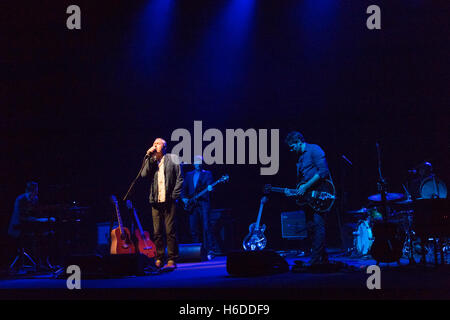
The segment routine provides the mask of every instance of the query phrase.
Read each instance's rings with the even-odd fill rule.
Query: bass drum
[[[371,248],[373,241],[373,237],[372,230],[371,228],[368,220],[363,220],[361,221],[360,221],[355,232],[354,231],[355,240],[355,244],[354,244],[357,254],[362,255],[367,255],[369,252]]]
[[[396,223],[388,222],[378,222],[373,225],[373,229],[374,241],[371,248],[370,253],[374,259],[378,262],[392,262],[399,261],[403,253],[403,247],[405,238],[405,234],[400,225]]]
[[[423,180],[420,187],[420,196],[422,199],[443,198],[447,198],[447,189],[445,184],[443,181],[436,177],[428,177]]]

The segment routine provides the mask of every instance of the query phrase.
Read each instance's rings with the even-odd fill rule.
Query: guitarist
[[[289,147],[291,152],[296,152],[299,156],[297,164],[297,180],[300,184],[296,194],[288,190],[284,191],[287,196],[291,196],[302,195],[312,187],[320,183],[324,179],[331,179],[330,174],[326,160],[324,151],[318,145],[306,143],[305,139],[301,133],[296,131],[291,131],[286,137],[285,142]],[[323,213],[318,212],[306,205],[304,208],[308,229],[312,234],[312,251],[309,265],[325,264],[328,263],[328,257],[325,248],[325,238],[326,234],[325,225],[325,221]]]
[[[202,156],[195,156],[194,161],[194,170],[187,173],[186,174],[183,186],[182,195],[182,201],[186,204],[191,197],[207,188],[209,192],[200,197],[197,202],[192,208],[189,213],[189,222],[192,242],[202,242],[205,249],[209,256],[212,257],[212,243],[209,217],[210,207],[210,198],[209,194],[212,190],[213,177],[211,171],[201,169],[203,160]]]

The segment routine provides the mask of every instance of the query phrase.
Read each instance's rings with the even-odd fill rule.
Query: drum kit
[[[415,262],[414,256],[419,255],[429,255],[433,251],[430,245],[423,246],[414,231],[414,205],[418,200],[425,199],[440,199],[447,198],[447,189],[445,183],[434,175],[431,171],[431,164],[425,163],[408,172],[415,174],[406,183],[407,187],[403,186],[405,193],[386,193],[387,210],[386,215],[386,220],[396,225],[396,231],[398,238],[402,239],[403,246],[402,251],[404,257],[410,260],[411,264]],[[367,206],[357,210],[346,211],[355,218],[359,221],[352,225],[353,247],[349,249],[349,253],[353,256],[362,258],[369,256],[372,245],[374,241],[374,227],[379,222],[383,222],[382,207],[382,198],[381,194],[376,194],[368,197],[369,202]],[[443,247],[444,252],[450,251],[450,244],[446,241]],[[424,172],[429,174],[424,176]]]
[[[353,233],[353,248],[350,249],[353,256],[363,257],[369,255],[374,240],[373,229],[376,223],[381,222],[383,218],[379,204],[379,202],[372,200],[367,208],[362,208],[358,210],[347,211],[347,213],[351,214],[359,218]],[[405,238],[405,244],[408,243],[408,246],[405,246],[404,253],[409,250],[409,241],[412,235],[411,222],[411,218],[412,210],[394,210],[392,205],[388,215],[388,221],[397,223],[400,228],[401,236]],[[407,205],[408,201],[398,201],[394,204],[403,205]],[[398,198],[397,194],[389,193],[388,197]],[[379,195],[369,196],[369,201],[371,197],[379,197]],[[393,205],[394,200],[391,200]]]

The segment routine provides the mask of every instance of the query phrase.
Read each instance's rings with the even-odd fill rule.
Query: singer
[[[179,198],[181,193],[183,182],[183,177],[178,156],[166,153],[167,145],[166,141],[161,138],[157,138],[147,152],[146,157],[145,164],[141,174],[142,177],[148,177],[150,181],[149,201],[152,208],[152,214],[154,233],[154,240],[157,252],[155,264],[157,268],[161,268],[163,265],[165,249],[163,230],[165,230],[166,235],[168,259],[166,267],[171,268],[176,268],[176,261],[179,255],[178,244],[176,236],[176,221],[175,217],[176,209],[175,203]]]

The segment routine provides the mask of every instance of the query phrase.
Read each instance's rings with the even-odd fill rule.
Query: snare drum
[[[355,237],[354,242],[354,246],[357,253],[361,255],[367,255],[369,252],[373,242],[373,237],[372,230],[371,228],[368,220],[361,220],[358,225],[356,231],[353,233]]]

